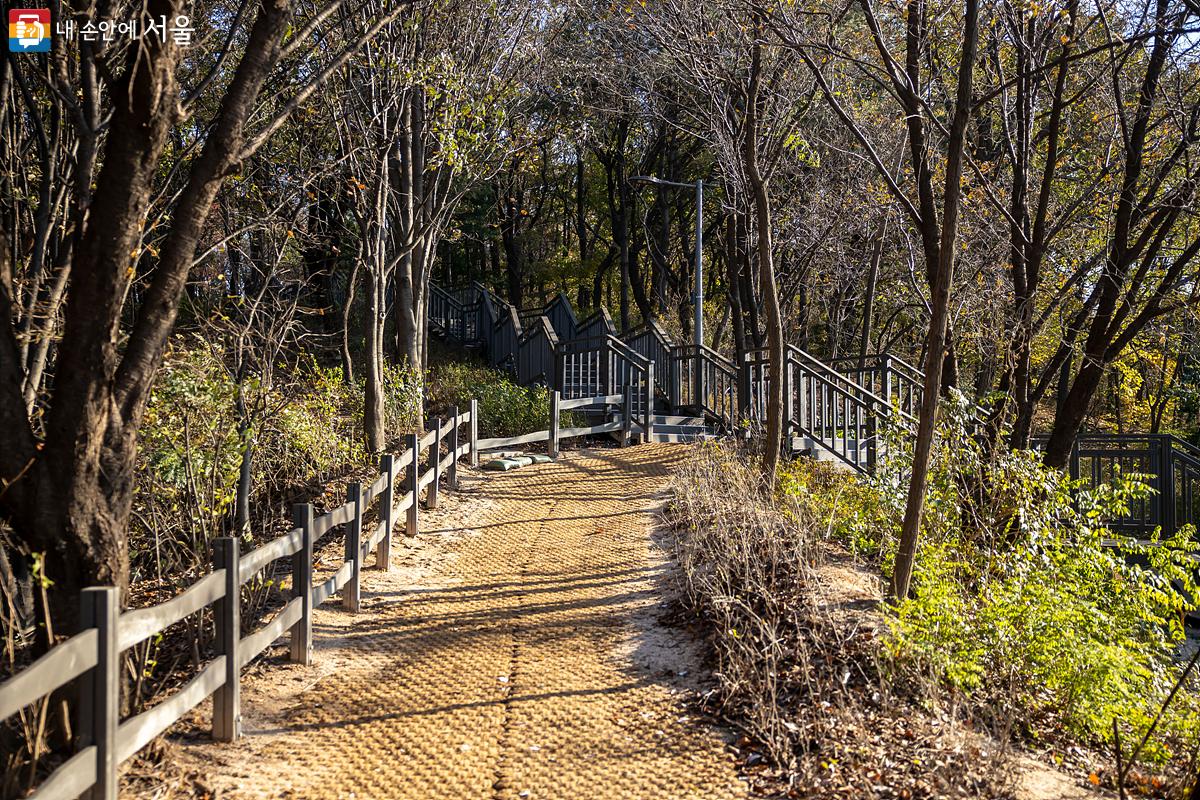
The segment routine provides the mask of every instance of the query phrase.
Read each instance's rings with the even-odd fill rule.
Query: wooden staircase
[[[519,310],[477,283],[455,292],[431,285],[428,319],[434,333],[462,346],[479,350],[491,366],[508,370],[521,385],[541,384],[559,392],[562,400],[630,394],[631,428],[643,433],[649,425],[653,441],[685,442],[728,436],[751,436],[765,427],[769,377],[766,351],[750,351],[739,364],[705,346],[679,344],[654,320],[621,334],[603,308],[580,321],[563,293],[539,309]],[[784,438],[790,453],[833,463],[862,474],[873,474],[885,447],[883,432],[890,426],[914,432],[923,394],[924,375],[917,367],[887,352],[825,361],[789,345],[784,372]],[[1200,450],[1171,436],[1153,434],[1123,435],[1081,434],[1071,457],[1069,473],[1095,486],[1112,480],[1117,471],[1150,474],[1157,495],[1136,505],[1126,516],[1109,524],[1114,530],[1143,535],[1159,526],[1167,533],[1200,520]],[[622,410],[614,406],[603,412],[613,421],[623,421]]]
[[[635,399],[631,409],[634,420],[652,420],[653,441],[687,441],[733,435],[749,435],[765,423],[768,380],[765,352],[748,353],[740,365],[708,347],[678,343],[654,320],[620,335],[610,316],[603,309],[580,321],[565,295],[560,294],[540,309],[519,310],[479,284],[452,292],[432,285],[429,306],[430,323],[434,333],[463,346],[480,350],[490,366],[508,370],[521,385],[541,384],[558,391],[563,400],[624,393],[627,386]],[[839,463],[862,473],[871,471],[878,456],[878,420],[892,417],[904,424],[915,422],[909,409],[919,400],[920,376],[916,369],[887,355],[876,356],[856,370],[842,372],[795,347],[788,348],[785,395],[787,431],[784,436],[792,451]]]

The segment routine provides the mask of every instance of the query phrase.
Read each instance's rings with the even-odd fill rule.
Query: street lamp
[[[652,176],[643,176],[639,175],[628,178],[630,184],[695,190],[696,204],[695,280],[693,297],[694,311],[695,344],[699,347],[704,345],[703,326],[703,261],[702,257],[703,233],[703,180],[697,180],[694,184],[671,181]]]

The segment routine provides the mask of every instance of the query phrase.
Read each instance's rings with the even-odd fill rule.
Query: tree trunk
[[[366,328],[364,414],[364,438],[369,453],[381,453],[386,445],[385,400],[383,378],[383,329],[384,325],[383,302],[385,279],[383,275],[376,273],[371,277],[371,291]]]
[[[342,315],[341,346],[340,348],[341,354],[343,377],[343,382],[351,386],[355,383],[353,358],[351,350],[351,329],[354,303],[356,298],[358,278],[360,270],[361,258],[356,258],[349,277],[347,287],[347,294]]]
[[[140,250],[141,231],[168,135],[177,120],[178,90],[175,74],[181,51],[175,44],[149,38],[113,84],[110,96],[114,104],[102,162],[85,220],[80,219],[62,335],[43,443],[37,443],[24,410],[18,356],[11,328],[11,299],[5,279],[0,281],[0,414],[0,427],[6,431],[6,447],[0,450],[0,477],[8,486],[0,496],[0,510],[28,552],[45,554],[45,576],[54,582],[52,609],[61,629],[72,626],[79,589],[92,584],[128,585],[127,533],[140,424],[187,282],[195,251],[223,178],[234,161],[243,155],[245,125],[264,81],[278,57],[279,38],[289,16],[286,0],[263,3],[204,144],[191,164],[171,217],[171,225],[123,347],[118,349],[120,323],[136,265],[129,254]],[[151,0],[147,13],[173,17],[185,9],[177,0]]]
[[[784,374],[786,367],[782,320],[773,260],[770,198],[758,163],[759,132],[758,107],[761,70],[762,39],[766,18],[765,9],[756,2],[753,8],[754,34],[747,91],[745,128],[742,143],[742,159],[748,182],[755,216],[755,228],[760,275],[760,286],[763,299],[768,341],[769,377],[766,438],[763,451],[762,474],[767,483],[772,486],[783,446]]]
[[[242,379],[239,374],[237,405],[239,420],[239,432],[243,449],[239,469],[239,478],[235,501],[234,536],[240,536],[249,530],[250,520],[250,498],[252,487],[253,445],[253,430],[243,391]]]
[[[1086,357],[1073,383],[1055,417],[1044,457],[1044,463],[1048,466],[1061,469],[1066,467],[1076,439],[1081,429],[1092,399],[1102,380],[1106,364]]]
[[[970,107],[978,32],[978,0],[966,0],[964,40],[958,75],[957,97],[948,145],[942,224],[935,275],[931,297],[931,317],[927,341],[927,367],[911,477],[891,586],[892,599],[898,600],[908,596],[924,502],[944,364],[948,341],[950,294],[953,276],[964,148]],[[909,15],[921,13],[919,4],[909,4]],[[910,39],[909,48],[919,47],[921,42]],[[934,219],[924,219],[925,225],[937,225]]]
[[[869,353],[872,335],[874,303],[885,238],[887,231],[887,222],[886,217],[872,249],[869,272],[863,305],[859,350],[859,369],[863,370],[866,366],[866,358]]]

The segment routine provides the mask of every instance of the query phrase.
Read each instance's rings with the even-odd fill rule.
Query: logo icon
[[[16,53],[50,52],[51,48],[50,28],[51,20],[50,9],[9,9],[9,50]]]

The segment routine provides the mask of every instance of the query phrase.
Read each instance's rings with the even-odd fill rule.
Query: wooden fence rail
[[[643,441],[648,441],[653,432],[653,415],[647,411],[652,406],[649,394],[653,386],[653,368],[651,364],[647,380],[638,385],[626,384],[621,393],[564,399],[558,390],[550,392],[549,425],[547,429],[514,436],[472,440],[472,452],[476,453],[491,450],[511,448],[543,441],[548,442],[548,452],[552,457],[558,454],[559,443],[567,439],[609,433],[622,432],[621,445],[630,444],[635,433],[643,437]],[[621,408],[622,419],[614,421],[606,421],[589,426],[562,428],[561,411],[597,408],[605,410]],[[632,412],[635,406],[639,406],[643,412],[637,420]]]
[[[408,512],[407,536],[416,535],[417,510],[424,490],[426,505],[435,508],[442,477],[450,489],[457,488],[457,460],[468,455],[475,464],[482,441],[477,437],[477,402],[466,413],[452,407],[447,420],[434,420],[425,436],[411,435],[404,454],[382,456],[379,476],[370,484],[350,483],[345,504],[314,518],[311,504],[298,504],[294,510],[294,530],[242,556],[238,538],[215,539],[212,571],[173,599],[155,606],[120,613],[120,592],[114,587],[88,588],[81,595],[81,631],[0,685],[0,721],[74,682],[76,693],[78,751],[44,780],[32,796],[43,800],[84,796],[98,800],[116,799],[118,766],[207,698],[213,697],[212,734],[219,741],[234,741],[241,735],[239,671],[285,633],[291,633],[290,660],[307,664],[312,659],[312,608],[341,591],[344,609],[358,611],[360,574],[365,556],[375,549],[378,569],[390,566],[390,541],[398,514]],[[180,689],[154,707],[123,721],[119,719],[119,674],[121,653],[211,605],[214,615],[216,656]],[[275,561],[290,558],[293,580],[290,600],[268,622],[248,635],[241,630],[240,590]],[[340,525],[345,528],[345,554],[341,568],[320,584],[313,585],[313,552],[320,540]],[[376,526],[365,535],[364,519],[373,504],[378,506]],[[470,434],[460,443],[459,429],[466,425]],[[424,473],[420,471],[422,454],[427,454]]]

